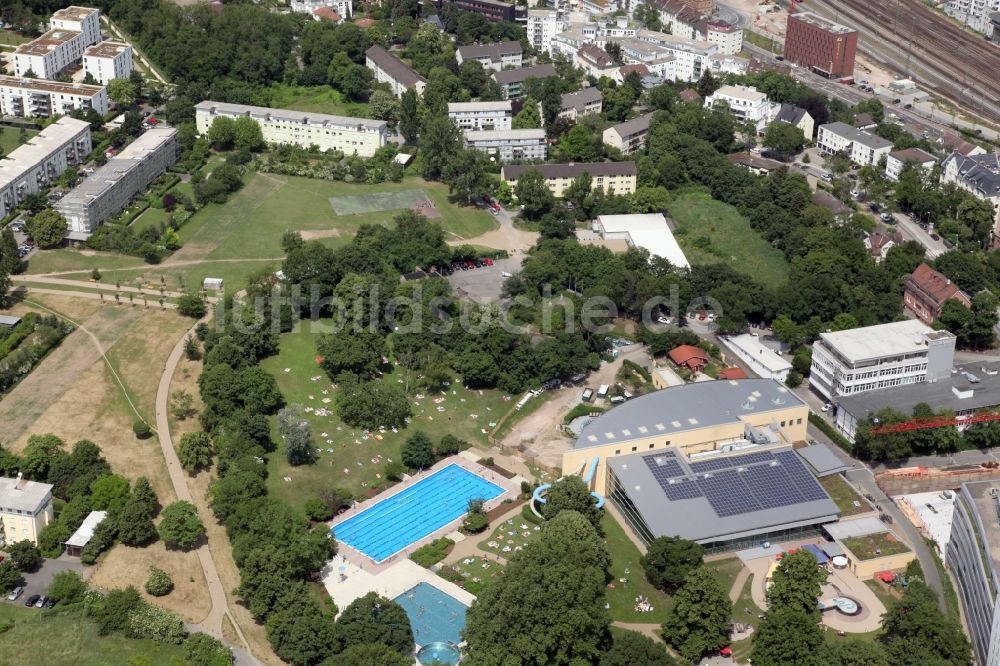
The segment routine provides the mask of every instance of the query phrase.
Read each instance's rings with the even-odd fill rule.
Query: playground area
[[[409,209],[419,212],[429,218],[435,218],[440,217],[440,212],[433,201],[423,189],[408,189],[399,191],[379,192],[361,195],[330,197],[329,202],[336,215],[341,216],[362,214]]]

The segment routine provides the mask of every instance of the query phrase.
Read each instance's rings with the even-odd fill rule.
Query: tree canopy
[[[404,609],[394,601],[380,597],[376,592],[371,592],[357,599],[345,608],[336,620],[335,633],[341,648],[378,643],[388,646],[401,655],[409,655],[413,652],[414,641],[409,619]]]
[[[689,661],[696,662],[703,656],[724,647],[729,641],[729,625],[732,607],[728,594],[710,570],[703,566],[691,570],[674,598],[674,604],[661,629],[664,639]]]
[[[690,573],[702,565],[704,549],[700,544],[678,537],[663,536],[655,539],[649,544],[647,551],[640,559],[648,580],[657,588],[670,592],[677,590],[684,582]]]

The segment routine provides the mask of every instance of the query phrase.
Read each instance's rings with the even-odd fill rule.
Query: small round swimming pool
[[[445,642],[433,642],[421,647],[417,654],[417,658],[420,664],[428,665],[438,663],[448,666],[453,666],[459,663],[461,656],[460,650],[452,644]]]

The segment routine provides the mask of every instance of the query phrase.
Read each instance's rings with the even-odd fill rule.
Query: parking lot
[[[23,593],[13,602],[7,600],[7,594],[2,597],[3,603],[23,604],[32,595],[42,595],[46,594],[54,576],[59,572],[71,570],[86,578],[87,574],[83,565],[76,558],[68,559],[44,559],[38,570],[34,572],[23,574],[25,581]]]
[[[454,289],[461,296],[480,303],[497,302],[500,298],[505,273],[514,273],[520,269],[521,258],[494,259],[493,265],[454,271],[447,278]]]

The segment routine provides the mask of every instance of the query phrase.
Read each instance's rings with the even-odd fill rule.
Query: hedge
[[[838,446],[849,454],[853,453],[853,444],[842,435],[832,426],[820,416],[814,413],[810,412],[809,417],[809,422],[818,428]]]

